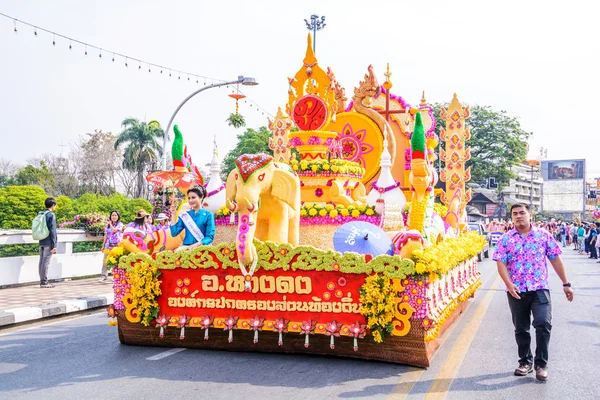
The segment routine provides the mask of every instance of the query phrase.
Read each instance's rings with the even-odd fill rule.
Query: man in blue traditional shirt
[[[214,217],[212,213],[202,208],[204,198],[206,197],[206,189],[202,186],[188,190],[187,194],[190,211],[181,213],[177,219],[174,203],[171,207],[171,223],[170,232],[172,237],[177,237],[185,228],[185,235],[182,246],[178,250],[187,248],[192,249],[200,245],[210,245],[214,239],[215,229]]]

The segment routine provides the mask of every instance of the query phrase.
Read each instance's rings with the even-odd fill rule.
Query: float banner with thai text
[[[272,271],[260,270],[255,273],[252,279],[252,290],[248,292],[244,291],[244,277],[239,269],[188,269],[178,268],[171,270],[163,270],[160,277],[162,294],[157,298],[161,312],[170,316],[180,316],[185,314],[191,317],[201,317],[207,314],[217,318],[225,318],[233,315],[243,319],[254,318],[257,314],[262,318],[272,319],[284,317],[296,321],[308,320],[323,321],[336,321],[343,324],[351,324],[357,321],[364,323],[365,319],[360,313],[359,290],[364,283],[365,275],[318,271],[286,271],[279,269]]]

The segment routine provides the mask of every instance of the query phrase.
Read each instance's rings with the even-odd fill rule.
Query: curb
[[[111,292],[98,296],[74,299],[59,300],[54,303],[33,307],[18,307],[0,311],[0,328],[15,324],[73,313],[110,305],[114,303],[114,293]]]

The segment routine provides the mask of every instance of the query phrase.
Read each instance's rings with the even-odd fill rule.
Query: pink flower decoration
[[[224,320],[224,322],[225,326],[224,331],[232,330],[235,326],[239,317],[235,316],[230,316]]]
[[[300,138],[296,137],[293,138],[288,141],[290,142],[288,142],[291,147],[295,147],[300,146],[304,144],[302,140]]]
[[[320,145],[321,143],[321,139],[317,136],[312,136],[308,138],[307,143],[309,145]]]
[[[338,285],[343,286],[341,287],[345,286],[347,282],[345,278],[344,277],[340,277],[338,280]]]
[[[206,315],[201,318],[201,320],[202,328],[206,329],[212,326],[214,319],[215,318],[208,315]]]
[[[255,331],[260,330],[262,330],[262,327],[264,323],[264,318],[260,318],[259,316],[256,316],[250,320],[250,329]]]
[[[163,314],[157,318],[156,321],[156,326],[158,327],[162,327],[167,326],[170,320],[170,317],[169,317],[164,314]]]
[[[315,190],[315,194],[318,198],[319,197],[323,196],[323,192],[322,188],[318,188]]]
[[[349,330],[350,334],[351,335],[355,338],[364,338],[365,335],[366,325],[361,325],[358,320],[357,322],[351,325]]]
[[[332,335],[339,338],[340,334],[339,332],[342,326],[342,325],[338,323],[335,320],[329,323],[328,322],[326,329],[326,333],[324,333],[328,336],[332,336]]]
[[[282,332],[287,332],[288,329],[287,329],[289,322],[289,320],[285,320],[284,318],[279,318],[281,319],[276,319],[276,320],[273,326],[273,331],[281,333]]]
[[[180,316],[178,321],[177,322],[177,326],[178,328],[182,328],[188,325],[189,325],[190,319],[190,317],[184,314],[185,315]]]
[[[316,325],[316,321],[309,320],[307,321],[303,321],[301,325],[301,330],[300,334],[306,334],[306,335],[310,334],[314,334],[314,330]]]

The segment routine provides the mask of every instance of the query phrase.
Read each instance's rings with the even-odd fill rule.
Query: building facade
[[[502,192],[506,200],[507,196],[508,197],[522,203],[529,204],[532,211],[534,212],[543,211],[542,205],[543,187],[543,182],[538,167],[524,164],[512,167],[511,170],[516,173],[518,177],[515,179],[511,179],[509,185]]]

